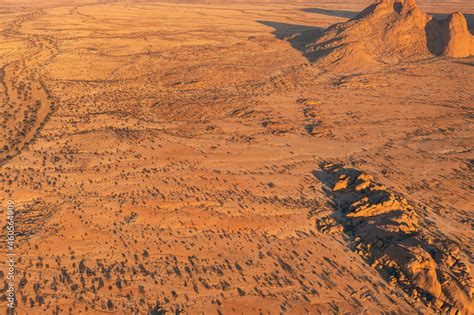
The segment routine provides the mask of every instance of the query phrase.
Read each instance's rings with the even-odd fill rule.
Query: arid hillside
[[[2,257],[6,257],[7,199],[15,203],[16,314],[360,314],[470,314],[474,312],[472,272],[474,243],[473,189],[474,175],[474,57],[471,49],[474,26],[474,2],[459,0],[396,0],[278,1],[30,0],[0,0],[0,95],[2,99],[0,135],[0,214]],[[7,313],[7,263],[3,263],[0,278],[4,283],[0,308]]]
[[[373,71],[380,66],[427,59],[434,56],[444,56],[454,58],[460,58],[474,56],[474,36],[470,33],[466,17],[462,13],[456,12],[443,17],[425,13],[414,0],[378,0],[346,22],[338,23],[323,31],[315,42],[305,43],[305,53],[308,58],[316,62],[319,67],[329,68],[333,71],[356,72],[363,70]],[[304,33],[294,38],[304,37]]]

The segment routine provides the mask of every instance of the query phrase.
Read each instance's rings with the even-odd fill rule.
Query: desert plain
[[[359,23],[357,13],[372,4],[372,0],[272,1],[190,1],[0,0],[0,76],[2,101],[0,135],[0,226],[6,226],[7,199],[15,203],[15,314],[395,314],[472,313],[473,226],[474,56],[452,57],[437,53],[422,41],[406,39],[415,53],[401,59],[397,49],[388,51],[392,37],[376,37],[368,26],[379,17]],[[416,8],[441,20],[458,11],[464,14],[467,27],[473,32],[474,2],[459,0],[418,0]],[[401,26],[403,35],[415,5],[409,0],[384,0],[394,9],[379,20]],[[12,312],[7,306],[6,228],[2,228],[1,312]],[[337,56],[330,53],[354,43],[353,37],[365,44]],[[321,53],[321,49],[341,40],[345,43]],[[324,31],[339,22],[342,29]]]

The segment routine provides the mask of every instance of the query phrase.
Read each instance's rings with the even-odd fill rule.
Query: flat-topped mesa
[[[385,64],[395,64],[405,61],[413,61],[431,57],[435,55],[443,55],[456,58],[474,55],[474,40],[468,29],[465,17],[460,13],[454,13],[445,20],[438,20],[418,8],[414,0],[379,0],[348,21],[331,26],[316,41],[305,46],[305,54],[313,61],[323,67],[336,67],[335,70],[349,71],[367,69]]]

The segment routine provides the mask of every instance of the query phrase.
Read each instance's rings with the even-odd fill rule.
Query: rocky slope
[[[315,224],[322,233],[338,233],[343,226],[345,232],[353,236],[357,252],[392,282],[397,284],[416,300],[420,300],[438,311],[455,314],[460,311],[464,314],[473,314],[474,304],[472,298],[472,277],[456,243],[448,238],[433,238],[425,231],[423,221],[419,214],[421,210],[413,208],[406,199],[389,192],[385,186],[378,184],[372,176],[353,169],[349,169],[337,164],[325,164],[321,167],[332,179],[332,195],[336,208],[341,211],[334,217],[323,218]]]
[[[437,20],[431,15],[427,14],[418,8],[414,0],[379,0],[348,21],[331,26],[314,42],[305,46],[305,54],[319,65],[325,67],[330,66],[334,69],[349,71],[360,69],[366,69],[385,64],[394,64],[404,61],[412,61],[431,57],[435,55],[443,55],[456,58],[474,55],[474,37],[470,34],[465,17],[459,12],[454,13],[445,20]]]

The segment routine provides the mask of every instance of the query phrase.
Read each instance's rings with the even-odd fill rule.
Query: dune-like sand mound
[[[340,220],[345,231],[355,237],[357,251],[369,261],[371,265],[386,275],[392,283],[398,283],[413,299],[418,299],[444,313],[455,313],[471,314],[474,310],[472,277],[469,269],[461,257],[459,247],[451,240],[443,237],[433,238],[426,234],[418,211],[411,206],[407,200],[388,191],[386,187],[377,183],[372,176],[353,169],[348,169],[336,164],[325,164],[321,168],[333,177],[332,193],[335,202],[342,211]],[[325,218],[317,222],[317,228],[324,233],[338,232],[336,220],[329,218]]]
[[[414,0],[379,0],[348,21],[331,26],[313,43],[306,45],[305,52],[308,57],[322,66],[336,66],[341,70],[347,71],[370,68],[375,65],[388,64],[394,64],[404,61],[413,61],[437,55],[443,55],[456,58],[474,55],[474,37],[470,34],[465,17],[459,12],[454,13],[444,20],[437,20],[431,15],[427,14],[418,8]]]

